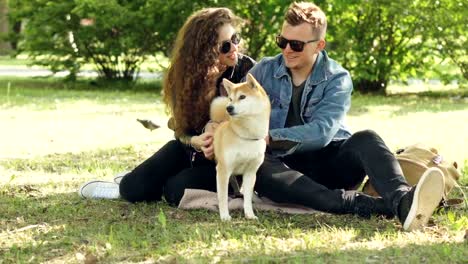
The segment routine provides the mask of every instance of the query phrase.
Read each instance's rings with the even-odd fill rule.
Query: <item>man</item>
[[[405,230],[421,229],[427,222],[442,198],[444,183],[442,172],[437,169],[431,169],[425,172],[417,186],[411,188],[405,181],[400,166],[381,138],[375,132],[368,130],[351,134],[344,124],[346,114],[350,107],[352,87],[352,82],[349,73],[328,56],[324,49],[326,45],[325,39],[327,24],[324,12],[312,2],[292,3],[286,13],[281,32],[275,40],[283,52],[275,57],[265,58],[250,71],[269,94],[272,107],[267,153],[263,164],[258,171],[256,190],[261,196],[266,196],[275,201],[299,204],[323,211],[334,213],[352,213],[367,217],[371,214],[380,214],[388,216],[397,215]],[[362,182],[367,174],[372,184],[383,198],[376,198],[354,191]]]

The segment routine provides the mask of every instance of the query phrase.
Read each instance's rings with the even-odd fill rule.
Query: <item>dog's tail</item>
[[[227,97],[217,97],[212,101],[210,109],[210,116],[211,120],[220,123],[229,120],[229,116],[226,110],[226,108],[229,103],[229,98]]]

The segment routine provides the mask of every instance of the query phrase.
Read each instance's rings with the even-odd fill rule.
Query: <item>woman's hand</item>
[[[211,132],[204,132],[204,133],[198,136],[193,136],[191,139],[191,145],[197,150],[199,150],[203,152],[205,157],[208,159],[213,159],[214,157],[213,135],[213,133]]]
[[[216,129],[219,125],[219,123],[211,121],[209,122],[205,125],[205,127],[204,131],[206,132],[210,132],[214,134],[214,133]]]

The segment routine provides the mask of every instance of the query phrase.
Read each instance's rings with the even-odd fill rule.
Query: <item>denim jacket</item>
[[[351,105],[351,94],[353,87],[349,72],[342,67],[336,62],[328,57],[326,51],[322,51],[317,57],[313,71],[307,79],[305,85],[301,100],[301,118],[304,124],[296,126],[285,128],[285,124],[292,95],[292,80],[284,63],[282,54],[262,59],[250,72],[264,88],[270,98],[272,110],[270,118],[269,133],[272,141],[289,141],[295,143],[290,149],[271,149],[276,156],[284,156],[300,152],[317,150],[326,146],[332,141],[341,140],[350,137],[351,133],[345,125],[345,117]]]

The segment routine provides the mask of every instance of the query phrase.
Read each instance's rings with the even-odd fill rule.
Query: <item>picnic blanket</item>
[[[195,189],[186,189],[180,202],[178,208],[183,209],[206,209],[218,212],[218,204],[217,193],[205,190]],[[265,197],[258,197],[255,193],[252,200],[254,209],[262,211],[273,211],[291,214],[310,214],[320,212],[309,208],[299,205],[280,203],[274,202]],[[237,210],[243,210],[243,198],[234,198],[228,197],[228,207],[230,211]]]

